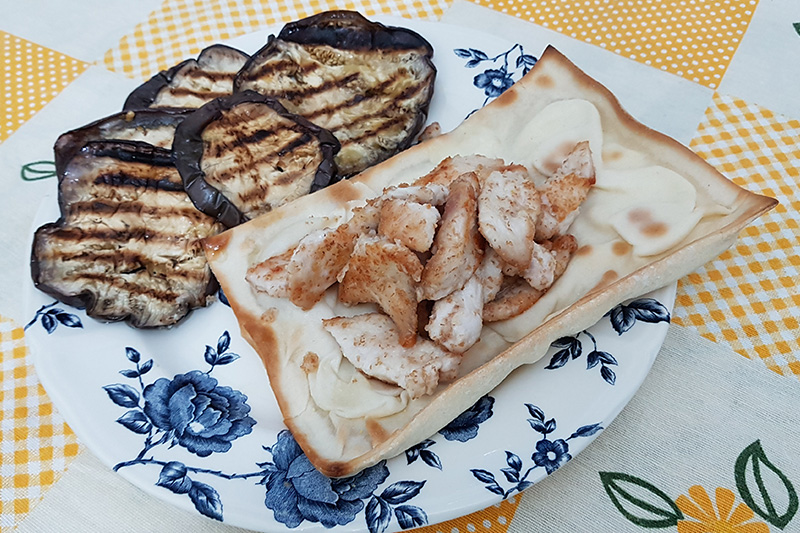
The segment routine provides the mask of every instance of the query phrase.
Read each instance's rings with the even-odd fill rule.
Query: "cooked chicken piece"
[[[506,166],[502,159],[494,159],[479,155],[473,155],[471,156],[461,156],[449,157],[445,159],[430,172],[416,181],[413,185],[426,185],[437,184],[448,186],[464,173],[475,172],[478,176],[479,180],[484,176],[495,170],[500,170]]]
[[[464,174],[452,183],[439,229],[434,240],[433,253],[424,268],[418,293],[418,300],[437,300],[456,290],[460,289],[473,274],[479,265],[483,255],[483,243],[477,227],[477,200],[479,188],[477,175],[473,172]]]
[[[570,234],[561,235],[550,241],[545,241],[542,245],[546,248],[553,254],[555,262],[554,278],[558,279],[566,269],[570,261],[572,256],[578,248],[578,244],[576,238]]]
[[[491,247],[487,247],[481,264],[475,273],[475,277],[480,281],[483,289],[483,300],[484,304],[494,299],[501,288],[504,278],[502,269],[503,263],[501,258]]]
[[[287,268],[294,253],[296,248],[292,248],[281,254],[277,255],[249,268],[246,274],[245,279],[255,291],[263,292],[271,296],[281,298],[289,298],[289,276]]]
[[[463,288],[455,291],[441,299],[434,302],[428,323],[425,328],[431,339],[450,351],[462,354],[479,340],[483,324],[483,305],[495,298],[503,283],[502,260],[492,248],[488,246],[479,267]]]
[[[546,181],[541,190],[541,213],[536,228],[536,238],[538,242],[551,239],[556,235],[565,233],[572,222],[578,215],[579,209],[595,182],[595,171],[588,142],[585,141],[577,144],[553,176]]]
[[[487,303],[483,309],[483,318],[484,322],[494,322],[507,319],[512,318],[522,313],[531,307],[540,299],[544,292],[533,288],[528,282],[521,278],[517,277],[507,277],[504,281],[503,286],[497,295],[495,299]]]
[[[447,186],[439,184],[430,184],[426,185],[405,185],[390,187],[384,190],[380,198],[381,200],[396,199],[409,201],[424,204],[430,204],[436,206],[443,205],[447,199],[449,189]]]
[[[284,253],[266,260],[250,268],[247,273],[247,278],[254,288],[276,297],[287,297],[296,305],[307,311],[320,300],[328,288],[334,284],[349,259],[359,235],[377,229],[378,211],[371,203],[354,210],[353,215],[348,222],[337,227],[313,231],[301,239],[296,247]]]
[[[441,135],[442,131],[440,124],[437,122],[433,122],[424,128],[422,132],[418,135],[418,142],[426,141],[427,140],[432,139]]]
[[[434,303],[432,312],[428,323],[425,329],[433,341],[450,351],[457,353],[463,353],[479,340],[483,324],[482,316],[483,310],[483,289],[480,281],[476,276],[472,276],[467,282],[464,287],[451,293]]]
[[[539,194],[533,182],[527,178],[527,172],[524,167],[515,167],[500,171],[494,171],[483,180],[478,201],[478,218],[480,231],[490,247],[494,249],[506,263],[523,270],[531,261],[533,252],[536,223],[539,213],[540,203]]]
[[[429,340],[420,337],[411,349],[403,346],[394,323],[390,318],[378,313],[371,313],[352,317],[339,317],[323,320],[323,326],[334,338],[341,348],[344,357],[363,373],[380,380],[398,385],[407,391],[412,399],[433,393],[440,381],[447,381],[455,379],[461,356],[445,351]]]
[[[400,344],[405,347],[413,346],[417,337],[417,310],[416,287],[422,273],[423,267],[416,254],[406,247],[382,236],[362,235],[358,240],[348,262],[340,277],[339,300],[346,305],[354,305],[360,303],[375,303],[390,317],[396,326]]]
[[[523,271],[507,263],[502,263],[503,273],[510,276],[521,276],[535,289],[545,291],[563,273],[577,247],[577,242],[572,235],[561,235],[550,241],[545,241],[541,244],[535,242],[531,261]]]
[[[551,286],[555,279],[556,262],[554,254],[544,246],[534,242],[532,258],[526,268],[519,273],[533,288],[541,291],[545,290]]]
[[[398,199],[391,199],[383,202],[381,206],[380,217],[378,228],[378,233],[398,242],[417,252],[425,252],[431,247],[437,225],[441,217],[438,210],[430,204],[424,204]]]
[[[502,286],[494,299],[486,303],[483,309],[483,321],[492,322],[511,318],[525,311],[534,305],[552,283],[560,277],[566,269],[572,256],[577,249],[578,245],[574,236],[568,234],[559,236],[551,241],[547,241],[541,245],[537,245],[537,249],[542,251],[552,258],[552,280],[545,289],[539,289],[532,287],[529,280],[513,276],[503,279]],[[527,277],[532,277],[531,272],[526,272]],[[483,263],[479,272],[484,269]]]

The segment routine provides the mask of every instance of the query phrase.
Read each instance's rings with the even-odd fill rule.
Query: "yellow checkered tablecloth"
[[[641,1],[475,0],[478,4],[521,18],[713,90],[713,97],[690,147],[741,186],[779,199],[782,205],[747,228],[736,246],[679,283],[673,322],[696,330],[711,340],[727,343],[743,356],[758,360],[779,374],[800,376],[798,354],[800,322],[793,311],[800,303],[798,276],[798,194],[800,121],[771,111],[769,102],[750,102],[720,89],[760,4],[755,0],[667,0],[656,4]],[[141,81],[195,54],[206,45],[329,9],[353,9],[368,15],[383,14],[437,20],[448,7],[449,1],[389,0],[299,0],[292,2],[271,2],[264,0],[164,0],[155,10],[138,18],[112,48],[99,52],[94,64]],[[81,449],[39,384],[27,352],[22,325],[0,316],[0,414],[2,486],[0,529],[9,531],[25,516]],[[0,85],[6,106],[0,119],[0,143],[4,142],[92,64],[0,28]],[[427,532],[506,531],[519,502],[511,498],[487,510],[423,530]]]
[[[25,344],[23,329],[10,320],[0,317],[0,410],[0,476],[2,480],[0,495],[0,530],[11,530],[20,516],[24,516],[65,469],[70,460],[78,454],[79,446],[73,433],[60,417],[38,381]]]

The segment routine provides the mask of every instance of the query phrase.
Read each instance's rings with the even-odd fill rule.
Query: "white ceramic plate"
[[[25,308],[30,320],[26,331],[39,377],[57,407],[79,438],[92,452],[136,486],[175,505],[234,525],[259,531],[320,531],[333,526],[340,531],[390,532],[451,519],[487,507],[543,479],[576,454],[608,426],[642,383],[664,340],[675,293],[675,285],[619,307],[591,329],[558,343],[540,363],[517,370],[499,387],[439,433],[400,456],[346,480],[331,481],[312,470],[284,426],[259,358],[241,337],[232,311],[220,301],[195,313],[173,329],[139,331],[122,324],[101,324],[39,292],[30,285]],[[522,75],[542,50],[524,50],[514,43],[453,26],[382,18],[386,22],[410,26],[431,41],[436,51],[437,85],[429,116],[448,131]],[[252,54],[262,45],[268,33],[242,37],[228,43]],[[58,218],[55,194],[44,203],[37,224]],[[64,131],[80,125],[64,124]]]

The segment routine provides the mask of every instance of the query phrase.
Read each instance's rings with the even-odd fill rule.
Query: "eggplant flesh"
[[[177,128],[173,145],[176,165],[182,177],[185,189],[198,209],[231,227],[269,211],[276,207],[329,184],[337,176],[333,159],[340,145],[332,134],[303,118],[288,112],[277,100],[247,90],[231,96],[218,98],[194,112]]]
[[[408,29],[385,26],[368,20],[355,12],[334,11],[320,14],[287,25],[260,50],[254,54],[236,76],[234,91],[251,90],[279,99],[286,108],[331,131],[341,143],[341,149],[335,159],[340,176],[347,177],[384,160],[409,146],[424,125],[433,93],[436,70],[432,62],[433,48],[423,37]]]
[[[216,221],[195,209],[184,188],[169,148],[141,141],[141,125],[134,116],[126,124],[117,115],[63,135],[56,144],[60,219],[36,229],[31,256],[31,275],[37,288],[65,303],[86,310],[87,315],[103,321],[123,320],[138,328],[169,326],[178,322],[192,310],[210,303],[218,287],[203,253],[201,241],[224,229]],[[177,125],[176,114],[135,113],[149,126],[160,125],[159,139]],[[121,140],[105,139],[105,135],[127,137]]]
[[[203,49],[196,59],[188,59],[165,71],[160,72],[138,87],[129,95],[124,104],[123,110],[149,108],[198,108],[217,97],[229,95],[233,92],[233,81],[236,74],[244,65],[249,57],[246,53],[226,45],[216,44]]]

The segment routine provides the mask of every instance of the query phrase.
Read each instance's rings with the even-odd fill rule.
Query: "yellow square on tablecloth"
[[[0,372],[2,396],[0,400],[0,468],[2,483],[0,490],[0,503],[2,510],[0,517],[0,530],[10,530],[38,501],[47,489],[66,468],[69,462],[80,450],[74,434],[54,409],[42,386],[38,382],[24,342],[24,330],[10,320],[0,317]]]
[[[0,71],[0,86],[5,104],[0,121],[0,142],[6,139],[33,115],[41,109],[87,68],[88,64],[8,33],[0,31],[0,57],[3,67]]]
[[[800,149],[796,141],[800,136],[800,121],[788,119],[763,108],[733,97],[715,94],[712,106],[708,110],[690,147],[739,185],[755,192],[777,198],[781,204],[747,227],[732,248],[680,282],[674,319],[678,324],[695,326],[707,339],[729,343],[739,354],[762,360],[767,367],[779,373],[800,375],[800,362],[796,355],[800,349],[800,325],[793,310],[800,304],[800,287],[797,283],[800,266],[800,258],[796,252],[800,247],[800,188],[798,184]]]
[[[415,0],[312,0],[297,3],[250,0],[211,1],[187,0],[166,0],[158,10],[150,14],[145,22],[138,24],[133,31],[121,38],[118,46],[104,53],[103,64],[110,70],[123,73],[131,77],[145,79],[190,57],[196,56],[202,48],[214,43],[328,10],[337,9],[355,10],[368,17],[379,13],[421,19],[438,19],[447,5],[447,0],[433,0],[426,2]]]

